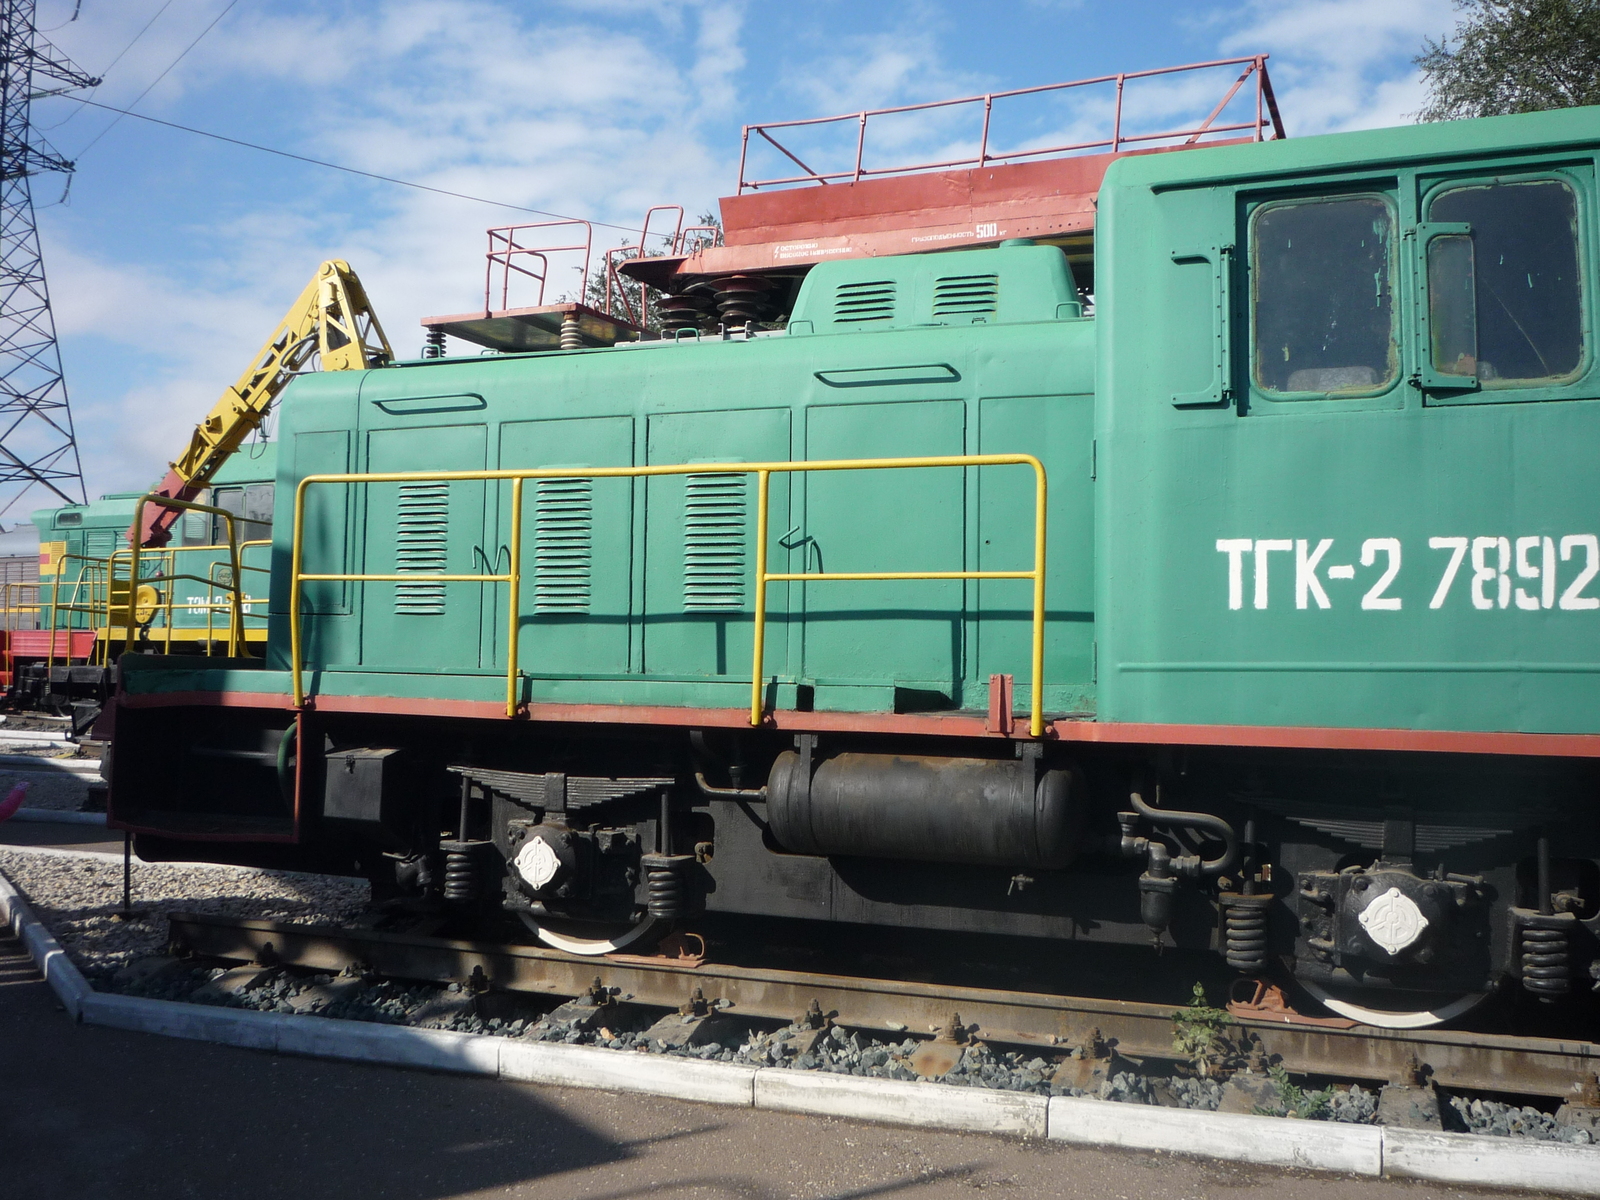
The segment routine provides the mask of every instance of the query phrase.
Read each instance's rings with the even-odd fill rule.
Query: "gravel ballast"
[[[98,990],[109,990],[110,975],[136,958],[161,954],[167,945],[167,912],[185,911],[318,924],[346,922],[367,907],[370,889],[364,880],[222,866],[133,862],[132,903],[142,919],[125,922],[118,919],[122,898],[122,863],[116,858],[87,854],[43,853],[22,848],[0,847],[0,870],[22,892],[42,922],[54,933],[68,956]]]
[[[38,769],[16,769],[0,768],[0,797],[6,796],[17,783],[27,782],[30,788],[24,805],[29,808],[42,810],[76,812],[84,810],[93,777],[69,771],[42,766]]]

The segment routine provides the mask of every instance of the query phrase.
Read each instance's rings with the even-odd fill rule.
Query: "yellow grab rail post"
[[[295,707],[304,708],[302,586],[304,582],[392,582],[425,580],[508,584],[507,716],[516,716],[520,630],[520,597],[523,482],[529,479],[568,478],[632,478],[698,474],[710,470],[756,476],[758,495],[750,725],[759,727],[764,719],[763,686],[767,587],[772,582],[1025,579],[1033,581],[1032,610],[1030,736],[1043,737],[1043,652],[1044,648],[1047,480],[1042,462],[1027,454],[982,454],[899,458],[636,466],[323,474],[302,477],[296,490],[291,558],[290,626],[293,699]],[[1034,553],[1033,569],[1022,571],[977,571],[768,573],[769,495],[771,474],[829,471],[999,466],[1028,465],[1035,474]],[[305,497],[310,486],[387,483],[494,481],[512,481],[510,566],[507,574],[387,573],[303,573]]]
[[[770,485],[770,471],[762,470],[757,473],[758,487],[757,533],[754,601],[753,656],[753,674],[750,721],[752,726],[760,726],[764,716],[764,701],[761,693],[764,680],[764,664],[767,590],[764,582],[768,576],[768,504]]]

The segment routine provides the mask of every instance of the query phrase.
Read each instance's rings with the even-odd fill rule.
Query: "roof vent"
[[[840,284],[835,294],[833,321],[839,324],[855,324],[867,322],[892,320],[895,312],[896,284],[891,279]]]
[[[934,285],[933,319],[991,317],[998,314],[999,281],[996,273],[940,277]]]

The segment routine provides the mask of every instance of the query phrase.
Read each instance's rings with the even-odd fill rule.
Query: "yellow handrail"
[[[56,572],[51,584],[50,622],[47,655],[47,670],[53,669],[60,612],[89,614],[89,627],[94,628],[94,616],[98,609],[95,590],[101,581],[97,572],[108,571],[108,560],[71,553],[63,553],[56,562]],[[66,563],[76,560],[85,564],[70,583],[63,585],[61,576],[66,572]],[[66,630],[66,658],[70,665],[73,627],[69,624]],[[72,599],[63,605],[59,600],[62,586],[70,586]],[[87,602],[81,600],[85,585],[90,590]]]
[[[234,583],[225,589],[230,596],[229,657],[237,657],[239,637],[243,626],[240,550],[235,528],[235,514],[221,508],[149,493],[140,497],[136,504],[132,529],[143,530],[143,511],[149,502],[165,508],[204,512],[223,517],[226,523],[229,559]],[[138,537],[132,537],[129,552],[129,592],[124,625],[124,654],[130,650],[134,641],[135,616],[141,548]],[[168,601],[167,646],[171,645],[171,592],[169,587]],[[210,585],[212,580],[195,576],[181,576],[174,574],[167,579],[187,578]],[[108,605],[110,588],[110,571],[108,558]],[[165,553],[198,548],[173,548]]]
[[[303,582],[413,582],[420,581],[508,583],[507,716],[515,717],[518,702],[523,483],[529,479],[566,478],[630,478],[699,474],[709,471],[757,476],[758,486],[754,617],[750,724],[758,727],[764,718],[763,685],[767,584],[782,581],[1028,579],[1033,581],[1030,735],[1043,736],[1043,668],[1047,485],[1045,469],[1036,457],[1019,453],[795,462],[684,464],[642,466],[323,474],[303,477],[296,490],[291,558],[291,674],[295,707],[304,707],[301,593]],[[864,572],[834,573],[771,573],[767,571],[769,481],[772,474],[829,471],[998,466],[1029,465],[1035,474],[1034,559],[1031,571]],[[387,573],[302,573],[305,495],[313,485],[508,480],[512,482],[510,560],[507,574]]]

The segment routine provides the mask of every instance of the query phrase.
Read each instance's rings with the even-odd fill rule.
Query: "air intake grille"
[[[938,279],[935,286],[933,317],[990,316],[998,313],[999,278],[993,274],[945,277]]]
[[[706,473],[687,476],[685,500],[684,609],[691,612],[742,611],[745,598],[745,537],[747,514],[746,475],[731,473]]]
[[[125,545],[122,539],[122,531],[114,529],[106,530],[89,529],[85,535],[85,556],[92,558],[107,558],[118,548],[119,543]]]
[[[840,285],[835,294],[834,323],[847,324],[892,320],[895,312],[896,286],[893,281],[870,281]]]
[[[400,485],[396,539],[396,573],[442,573],[446,569],[448,550],[448,483],[419,483]],[[444,615],[446,583],[440,581],[397,582],[393,609],[397,615]]]
[[[534,557],[535,575],[534,606],[537,613],[586,613],[590,610],[593,537],[593,481],[582,477],[537,480],[535,504]]]

